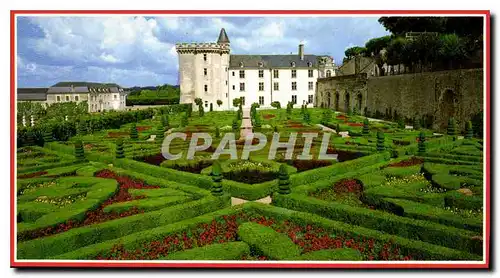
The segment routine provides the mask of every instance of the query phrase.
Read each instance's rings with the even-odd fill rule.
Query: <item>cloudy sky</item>
[[[108,16],[104,17],[17,17],[17,63],[18,87],[43,87],[50,86],[60,81],[78,81],[115,82],[125,87],[170,84],[178,84],[178,63],[175,42],[216,42],[221,27],[225,28],[231,42],[231,54],[283,54],[296,53],[298,44],[304,41],[306,54],[328,55],[333,57],[338,65],[343,60],[345,48],[355,45],[363,45],[368,39],[384,35],[389,33],[377,22],[378,17],[177,17]]]

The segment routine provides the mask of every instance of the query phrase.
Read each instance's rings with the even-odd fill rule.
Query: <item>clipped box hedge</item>
[[[473,230],[471,231],[481,232],[483,227],[481,219],[475,218],[464,218],[452,212],[434,206],[402,199],[385,198],[384,200],[402,208],[403,212],[403,216],[412,218],[417,219],[426,220],[438,223],[449,226],[453,226],[462,229]]]
[[[258,203],[247,203],[244,207],[258,214],[282,220],[288,220],[300,225],[315,225],[336,233],[345,233],[354,236],[361,236],[383,242],[391,241],[399,246],[401,251],[419,256],[414,259],[423,260],[474,260],[478,261],[483,260],[481,256],[467,252],[410,238],[403,237],[398,235],[392,235],[382,231],[354,225],[325,218],[319,215],[306,212],[292,210],[285,208],[266,205]]]
[[[301,249],[295,244],[292,241],[286,234],[279,233],[269,227],[250,222],[241,224],[238,228],[238,235],[240,239],[248,244],[251,249],[273,260],[289,260],[300,255]]]
[[[152,228],[128,234],[122,237],[107,240],[87,245],[81,246],[81,248],[69,251],[63,254],[58,254],[50,258],[52,259],[77,260],[91,260],[96,258],[99,254],[104,255],[108,254],[114,245],[121,244],[127,249],[136,249],[142,247],[144,243],[145,243],[157,240],[161,240],[167,236],[183,232],[202,223],[208,224],[218,217],[235,214],[241,211],[243,206],[229,207],[190,218],[164,224],[160,224]]]
[[[250,249],[249,245],[244,242],[226,242],[228,243],[213,244],[202,247],[195,248],[173,253],[165,257],[159,259],[172,260],[241,260],[244,256],[248,256],[250,253]]]
[[[337,249],[330,249],[320,250],[312,252],[307,253],[297,257],[293,258],[293,260],[317,261],[362,261],[363,258],[358,250],[347,248],[339,248]]]
[[[148,198],[116,203],[107,206],[102,210],[107,213],[113,212],[120,213],[128,211],[133,208],[137,208],[146,212],[156,210],[167,207],[183,203],[192,199],[185,196],[163,196],[165,197]]]
[[[118,238],[141,231],[191,218],[213,211],[217,210],[229,205],[230,201],[227,196],[219,198],[209,196],[199,200],[186,203],[147,213],[130,216],[92,225],[72,229],[66,232],[55,235],[18,243],[17,255],[19,259],[42,259],[51,257],[78,249],[82,247],[109,240]]]
[[[456,249],[478,254],[482,254],[482,241],[474,238],[477,234],[470,231],[455,228],[421,220],[411,219],[391,214],[386,212],[355,207],[334,202],[328,202],[313,198],[292,193],[288,195],[275,194],[273,200],[273,204],[294,210],[311,212],[328,218],[373,229],[408,238],[415,239]]]

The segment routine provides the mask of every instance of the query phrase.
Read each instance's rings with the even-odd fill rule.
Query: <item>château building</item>
[[[17,101],[34,101],[49,105],[56,103],[73,102],[79,103],[85,101],[87,101],[89,112],[99,112],[113,110],[124,110],[126,107],[126,100],[127,92],[117,84],[111,83],[79,82],[60,82],[48,88],[18,88]]]
[[[336,67],[333,58],[325,55],[313,55],[305,54],[304,44],[299,44],[297,54],[283,55],[238,55],[230,54],[230,41],[223,27],[216,43],[179,43],[175,45],[179,58],[180,103],[193,103],[196,98],[202,98],[204,107],[208,108],[212,103],[214,110],[226,110],[233,109],[232,101],[236,98],[242,98],[244,107],[248,107],[253,103],[258,103],[263,107],[271,107],[271,103],[277,101],[284,107],[290,101],[295,104],[313,106],[315,100],[316,80],[320,78],[335,76]],[[222,106],[217,105],[218,100],[222,100]]]

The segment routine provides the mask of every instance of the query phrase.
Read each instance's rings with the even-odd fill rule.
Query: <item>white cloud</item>
[[[111,16],[109,17],[31,17],[29,22],[42,30],[40,36],[26,38],[22,45],[26,48],[18,54],[18,71],[20,79],[28,82],[44,80],[44,84],[53,84],[59,81],[71,80],[116,82],[125,86],[176,83],[178,74],[178,61],[175,44],[179,42],[216,42],[221,28],[225,28],[231,42],[231,54],[280,54],[297,53],[299,43],[306,43],[305,54],[325,54],[341,60],[346,46],[361,45],[370,38],[387,34],[374,18],[313,18],[273,17],[173,17]]]

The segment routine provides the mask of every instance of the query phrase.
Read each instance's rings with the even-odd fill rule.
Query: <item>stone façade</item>
[[[465,70],[457,70],[396,75],[377,77],[371,77],[364,73],[318,79],[316,94],[316,107],[329,107],[338,111],[346,112],[355,106],[361,112],[368,110],[372,115],[377,112],[384,114],[390,111],[408,119],[425,116],[433,118],[433,129],[444,130],[450,117],[455,117],[458,127],[463,128],[466,121],[470,120],[474,114],[483,112],[484,94],[483,69],[469,69]]]

